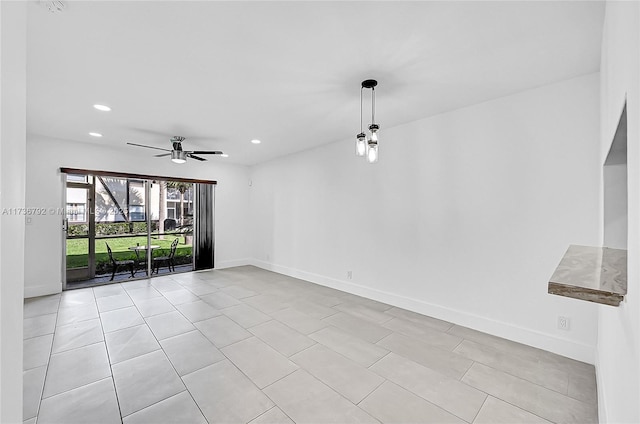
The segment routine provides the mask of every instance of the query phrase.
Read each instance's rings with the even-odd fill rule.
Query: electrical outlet
[[[266,256],[266,260],[269,261],[270,259],[270,254],[267,253]]]
[[[570,318],[568,317],[562,316],[558,316],[557,325],[558,329],[569,331],[570,329]]]
[[[347,271],[347,279],[351,280],[352,278],[352,271]]]

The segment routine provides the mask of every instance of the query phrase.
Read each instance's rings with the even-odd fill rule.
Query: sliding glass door
[[[196,200],[196,184],[183,180],[135,178],[120,175],[67,174],[66,207],[66,248],[67,288],[98,284],[194,270],[194,250],[198,237],[194,232],[200,219],[212,226],[213,204],[203,209],[210,217],[200,215]],[[205,256],[211,255],[211,261],[205,261],[213,268],[213,227],[205,231],[205,244],[211,250],[205,252]]]
[[[66,238],[66,273],[67,281],[89,280],[95,273],[95,246],[94,242],[95,236],[95,221],[91,219],[90,212],[93,208],[94,191],[93,178],[86,175],[68,175],[66,185],[66,216],[65,220]]]

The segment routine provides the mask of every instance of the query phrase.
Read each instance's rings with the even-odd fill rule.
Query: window
[[[144,206],[142,205],[131,205],[129,209],[129,214],[130,220],[135,222],[144,221],[146,220],[145,215]]]
[[[68,221],[74,223],[81,223],[86,222],[86,205],[82,203],[67,203],[66,213]]]
[[[70,182],[75,182],[86,183],[88,182],[87,175],[77,174],[67,174],[67,181]]]

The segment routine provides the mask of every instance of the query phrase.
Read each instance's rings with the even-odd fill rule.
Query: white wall
[[[23,333],[22,320],[23,316],[24,240],[25,217],[13,208],[25,208],[25,182],[26,86],[26,2],[0,2],[1,53],[0,60],[0,139],[0,217],[0,333],[0,423],[22,423],[22,369]]]
[[[614,2],[606,3],[601,62],[601,162],[603,163],[612,141],[626,97],[628,124],[628,217],[628,293],[623,303],[618,307],[600,306],[598,331],[597,358],[598,394],[600,421],[604,423],[640,423],[640,259],[640,228],[638,218],[640,214],[640,23],[640,6],[638,2]]]
[[[134,148],[126,151],[87,144],[30,135],[27,141],[27,178],[26,205],[32,208],[59,208],[63,206],[64,185],[59,169],[65,167],[125,172],[174,177],[186,177],[213,180],[218,182],[215,192],[215,267],[220,268],[246,263],[249,256],[249,244],[247,226],[249,203],[248,171],[246,167],[220,163],[223,158],[215,158],[203,163],[191,161],[184,165],[173,164],[168,158],[158,158]],[[28,260],[25,271],[25,298],[59,292],[62,286],[62,249],[64,237],[61,227],[63,215],[33,216],[31,224],[26,226],[26,256]]]
[[[607,165],[603,167],[603,204],[604,210],[603,221],[604,225],[603,232],[603,246],[620,249],[627,249],[628,225],[628,203],[627,174],[628,176],[627,164]]]
[[[592,363],[596,340],[597,308],[594,304],[547,294],[547,282],[569,244],[599,245],[601,235],[598,75],[593,74],[391,128],[386,128],[381,115],[381,161],[373,166],[354,156],[353,138],[262,164],[252,169],[251,207],[254,232],[253,257],[256,265],[356,293]],[[571,332],[557,330],[557,315],[571,317]],[[347,271],[353,271],[353,280],[347,280]]]

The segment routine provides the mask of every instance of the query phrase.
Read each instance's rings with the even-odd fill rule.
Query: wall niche
[[[627,244],[628,222],[627,127],[627,109],[625,104],[619,122],[603,167],[604,210],[603,215],[603,246],[599,247],[570,245],[549,281],[547,293],[613,306],[619,306],[627,292]]]
[[[619,249],[627,249],[628,216],[627,167],[627,109],[625,104],[615,135],[603,167],[604,189],[604,246]]]

